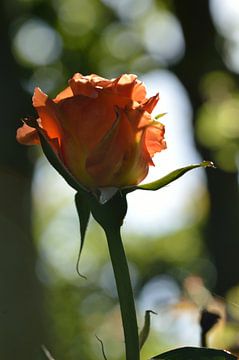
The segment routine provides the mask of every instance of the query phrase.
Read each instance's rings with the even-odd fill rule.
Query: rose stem
[[[118,294],[120,305],[123,326],[125,339],[126,355],[126,360],[139,360],[140,357],[139,352],[139,340],[137,322],[134,300],[130,277],[127,261],[122,241],[120,232],[120,228],[111,227],[105,230],[108,243],[109,251],[113,268]]]

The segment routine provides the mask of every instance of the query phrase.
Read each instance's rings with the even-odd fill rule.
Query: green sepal
[[[152,191],[158,190],[174,181],[179,178],[187,172],[196,168],[204,167],[214,167],[214,164],[210,161],[204,161],[198,164],[195,164],[180,168],[171,172],[165,176],[153,182],[136,186],[130,188],[126,188],[123,190],[127,193],[138,189],[143,190],[154,190]]]
[[[157,355],[150,360],[193,360],[235,360],[238,358],[227,351],[207,348],[187,347],[183,347],[181,348],[176,349]]]
[[[78,215],[79,216],[80,228],[81,242],[79,251],[78,256],[76,267],[77,272],[79,275],[84,277],[79,271],[79,263],[84,243],[87,228],[90,216],[90,208],[89,203],[87,197],[89,195],[85,195],[85,196],[80,193],[76,193],[75,198],[75,202]]]
[[[43,132],[38,127],[38,133],[43,151],[46,157],[50,163],[65,180],[68,184],[78,192],[87,192],[87,189],[77,181],[64,165],[52,148],[48,141],[47,140]]]
[[[149,335],[150,329],[150,315],[151,313],[156,315],[156,313],[155,312],[151,310],[146,310],[148,311],[145,311],[144,325],[140,333],[139,338],[139,342],[140,348],[141,350],[146,341]]]
[[[103,204],[99,202],[99,199],[95,196],[91,194],[87,197],[92,214],[95,219],[102,227],[106,232],[111,228],[116,229],[120,228],[122,224],[127,211],[127,204],[126,195],[117,190],[116,194]]]

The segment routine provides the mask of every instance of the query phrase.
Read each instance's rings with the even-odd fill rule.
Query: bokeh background
[[[160,101],[155,113],[167,112],[162,121],[165,125],[168,149],[155,157],[155,164],[146,180],[155,179],[175,168],[205,159],[214,161],[218,169],[196,170],[157,193],[138,191],[128,196],[129,211],[124,224],[123,234],[134,288],[139,324],[141,328],[145,310],[150,309],[158,313],[153,317],[150,337],[144,348],[142,358],[146,359],[162,351],[184,345],[199,345],[200,331],[198,323],[200,310],[205,307],[221,314],[222,319],[208,340],[211,346],[230,349],[236,352],[239,344],[239,267],[238,262],[239,242],[238,167],[239,124],[239,5],[237,0],[166,1],[154,0],[6,0],[0,2],[0,119],[1,125],[0,140],[0,226],[1,230],[0,253],[0,358],[6,360],[32,360],[45,358],[40,348],[43,343],[56,360],[90,360],[103,358],[97,336],[102,339],[108,359],[123,359],[123,337],[117,296],[105,238],[97,224],[91,220],[79,269],[88,279],[79,278],[75,268],[80,244],[79,225],[73,202],[74,192],[45,160],[39,148],[28,148],[15,143],[15,133],[22,117],[35,115],[31,102],[31,95],[36,85],[53,97],[66,86],[68,80],[76,71],[85,74],[95,73],[112,79],[122,73],[135,73],[145,82],[149,95],[160,92]]]

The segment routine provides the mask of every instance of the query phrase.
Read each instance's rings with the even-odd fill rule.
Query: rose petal
[[[127,108],[126,110],[128,118],[135,132],[138,130],[148,126],[148,125],[152,123],[152,119],[149,113],[143,110],[141,106],[136,106],[138,107],[131,108]]]
[[[142,103],[142,106],[141,104],[143,110],[146,111],[151,114],[157,104],[157,103],[159,99],[159,94],[157,93],[156,95],[146,100]]]
[[[165,131],[164,125],[158,122],[154,121],[153,124],[148,126],[145,131],[145,143],[147,150],[149,153],[151,157],[157,152],[159,152],[164,149],[166,149],[166,143],[164,139],[164,135]]]
[[[95,86],[104,88],[110,86],[108,85],[112,84],[112,80],[109,80],[99,76],[95,74],[90,74],[92,75],[88,76],[90,82]]]
[[[133,89],[132,95],[132,99],[136,101],[141,102],[145,100],[146,96],[146,92],[145,85],[137,80]]]
[[[138,81],[136,75],[130,74],[126,74],[122,75],[113,81],[112,86],[113,90],[118,94],[122,96],[127,97],[133,100],[140,102],[145,99],[146,93],[145,87],[143,83]]]
[[[73,93],[71,87],[68,87],[66,88],[56,96],[57,97],[52,100],[56,103],[62,100],[73,96]]]
[[[133,133],[127,117],[119,108],[117,111],[117,117],[110,131],[105,136],[94,150],[89,156],[86,161],[86,168],[89,173],[96,181],[98,186],[106,186],[110,185],[117,186],[117,178],[120,178],[121,174],[124,175],[123,166],[124,161],[127,161],[130,156],[130,152],[132,151],[132,145],[134,142]]]
[[[69,80],[69,84],[72,91],[75,96],[79,95],[83,95],[88,97],[95,98],[98,96],[98,93],[96,89],[95,88],[94,83],[91,83],[89,78],[85,77],[78,73],[77,73]]]
[[[59,139],[59,144],[61,141],[61,130],[60,121],[58,118],[59,114],[57,112],[56,104],[50,99],[48,97],[45,93],[42,92],[40,88],[36,88],[34,92],[33,99],[33,105],[36,109],[41,120],[41,124],[42,128],[46,131],[47,134],[50,139],[57,138]]]
[[[18,142],[24,145],[35,145],[40,143],[39,137],[36,129],[33,128],[24,123],[23,126],[18,129],[17,128],[17,133],[16,137]]]

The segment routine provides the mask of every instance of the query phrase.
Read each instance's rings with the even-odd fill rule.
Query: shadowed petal
[[[141,106],[144,111],[146,111],[151,114],[155,107],[159,99],[159,94],[156,94],[156,95],[150,98],[143,102]]]
[[[17,131],[17,136],[16,134],[17,140],[18,142],[24,145],[35,145],[40,144],[39,136],[38,135],[37,130],[31,127],[24,123],[22,127],[20,127]]]
[[[119,177],[119,173],[123,165],[124,161],[127,161],[130,156],[130,153],[132,149],[133,137],[132,130],[126,115],[119,109],[117,109],[117,117],[111,129],[105,136],[94,150],[89,156],[86,161],[86,168],[89,173],[97,182],[98,186],[107,186],[110,184],[117,187],[118,183],[114,183],[114,177]]]

